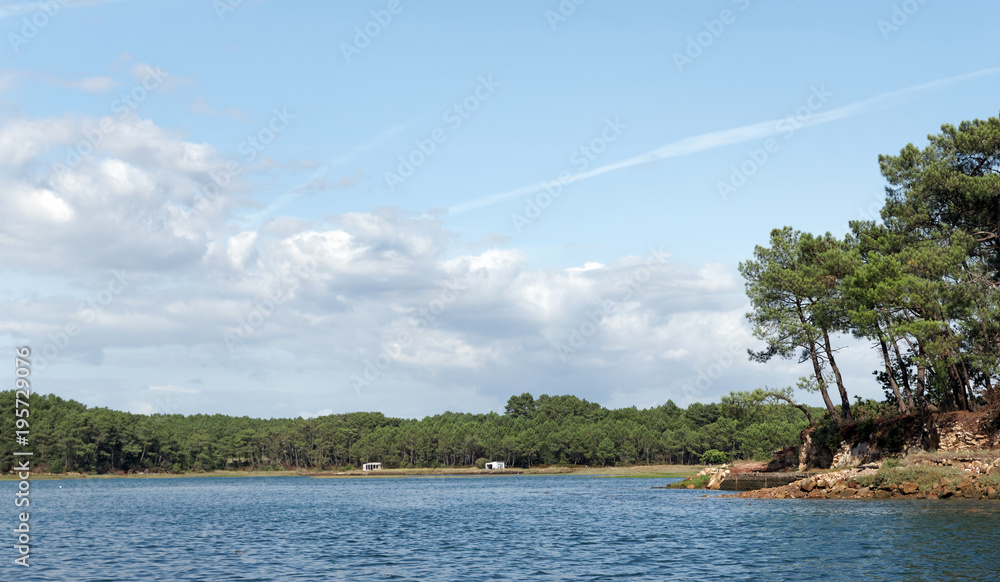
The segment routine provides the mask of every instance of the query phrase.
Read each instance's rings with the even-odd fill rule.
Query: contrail
[[[34,1],[32,2],[24,2],[0,6],[0,19],[8,18],[24,14],[45,10],[47,2],[41,1]],[[119,2],[126,0],[63,0],[59,3],[61,8],[72,8],[106,4]]]
[[[316,190],[320,186],[327,175],[334,169],[347,163],[357,156],[363,153],[380,146],[386,141],[394,137],[404,128],[404,124],[396,124],[373,137],[344,155],[333,158],[313,173],[308,180],[283,192],[279,197],[262,210],[239,219],[240,227],[245,230],[255,228],[261,225],[266,217],[273,214],[279,209],[293,201],[305,193]]]
[[[710,132],[682,139],[637,156],[571,175],[559,181],[564,185],[591,178],[613,171],[663,159],[687,155],[707,150],[773,136],[782,132],[780,123],[784,118],[765,121],[730,129]],[[892,105],[893,100],[915,93],[946,86],[1000,72],[1000,66],[924,83],[884,93],[826,112],[813,115],[808,119],[797,123],[797,128],[819,125],[869,112]],[[547,185],[551,185],[552,180],[525,185],[509,191],[460,203],[448,208],[448,214],[455,214],[499,203],[512,198],[541,191]]]

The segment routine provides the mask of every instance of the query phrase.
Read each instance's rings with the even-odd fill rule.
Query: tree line
[[[798,444],[801,431],[811,425],[804,411],[819,415],[822,409],[795,408],[774,397],[778,392],[757,391],[730,394],[717,403],[694,403],[684,409],[671,402],[649,409],[628,408],[611,410],[571,395],[533,397],[530,393],[510,397],[503,414],[444,413],[419,420],[388,417],[378,412],[362,412],[293,419],[260,419],[222,415],[136,414],[92,407],[51,394],[34,394],[30,400],[30,436],[27,450],[33,451],[32,464],[36,471],[106,473],[110,472],[311,469],[355,468],[366,462],[382,462],[385,468],[472,466],[497,459],[515,467],[556,464],[601,466],[646,463],[699,463],[706,451],[721,451],[727,458],[768,459],[774,450]],[[15,447],[14,391],[0,392],[0,471],[10,471]]]
[[[802,379],[800,387],[820,392],[829,418],[841,425],[857,420],[850,403],[850,393],[837,362],[839,339],[849,335],[870,342],[877,367],[875,373],[897,415],[920,414],[937,410],[974,410],[986,404],[1000,407],[1000,158],[1000,117],[942,126],[940,134],[928,136],[929,144],[922,150],[910,143],[895,156],[879,156],[880,171],[888,183],[880,220],[854,220],[844,238],[801,232],[790,227],[772,230],[769,246],[756,246],[753,259],[739,265],[753,309],[747,316],[757,338],[766,342],[763,350],[749,352],[752,360],[765,362],[777,356],[807,363],[811,373]]]

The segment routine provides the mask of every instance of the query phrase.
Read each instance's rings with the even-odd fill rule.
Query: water
[[[699,491],[650,489],[671,479],[607,479],[570,476],[507,476],[483,478],[314,479],[289,477],[32,481],[31,488],[32,567],[14,566],[13,529],[3,526],[1,580],[117,581],[442,580],[1000,580],[1000,503],[961,501],[837,501],[717,499]],[[0,498],[14,499],[15,482],[1,482]],[[9,525],[17,519],[12,501],[0,518]]]

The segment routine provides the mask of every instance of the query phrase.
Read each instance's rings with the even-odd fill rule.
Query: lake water
[[[313,479],[290,477],[32,481],[31,490],[32,566],[13,566],[16,510],[11,500],[0,516],[6,524],[1,580],[116,581],[451,580],[999,580],[1000,571],[1000,503],[961,501],[834,501],[717,499],[698,491],[650,489],[672,480],[599,478],[570,476],[508,476],[480,478]],[[0,482],[0,495],[13,500],[16,482]]]

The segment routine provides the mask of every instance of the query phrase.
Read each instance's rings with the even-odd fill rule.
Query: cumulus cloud
[[[140,119],[121,121],[75,164],[66,163],[82,136],[100,128],[100,120],[70,118],[9,121],[0,128],[0,185],[9,195],[0,198],[0,268],[62,281],[58,288],[0,297],[0,310],[18,315],[0,321],[0,334],[36,345],[41,379],[96,369],[122,376],[118,383],[106,383],[104,406],[122,402],[135,411],[164,411],[169,396],[196,395],[198,410],[180,400],[169,405],[172,411],[290,416],[318,412],[380,409],[390,414],[417,416],[443,410],[499,410],[511,393],[571,393],[609,405],[706,399],[746,385],[758,372],[741,351],[752,342],[743,320],[745,298],[734,270],[722,265],[684,265],[673,262],[668,249],[638,249],[636,255],[560,269],[533,269],[519,248],[469,247],[437,220],[389,207],[306,220],[275,216],[253,228],[234,227],[231,213],[243,186],[235,184],[203,206],[191,206],[191,197],[225,162],[214,149]],[[196,390],[177,383],[150,384],[149,378],[198,378],[213,376]],[[94,395],[71,383],[59,388],[64,398]],[[483,242],[508,243],[503,237],[488,235]]]

